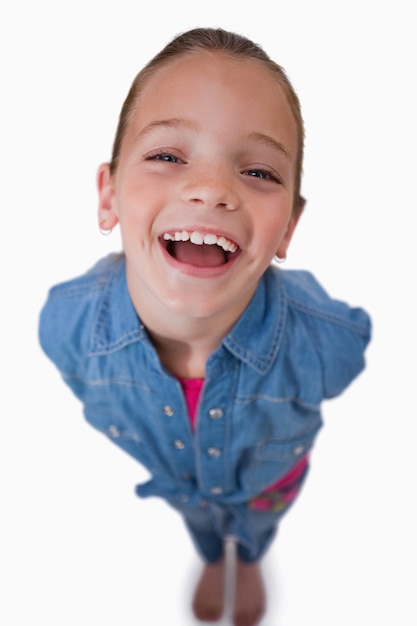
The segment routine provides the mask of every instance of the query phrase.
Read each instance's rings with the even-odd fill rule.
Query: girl
[[[303,123],[298,99],[285,73],[259,46],[239,35],[219,29],[194,29],[175,38],[136,76],[122,109],[111,161],[100,166],[98,174],[99,226],[105,232],[120,224],[124,253],[109,255],[82,277],[52,288],[40,319],[41,345],[84,406],[86,419],[150,470],[153,479],[137,487],[138,496],[160,496],[181,513],[205,565],[192,602],[195,615],[204,622],[218,620],[223,612],[224,538],[233,536],[237,555],[234,626],[257,625],[266,607],[259,563],[275,533],[280,519],[294,501],[307,474],[309,453],[321,424],[320,401],[340,393],[364,367],[363,353],[370,336],[370,320],[364,311],[330,299],[310,273],[273,268],[274,257],[284,260],[304,204],[300,191],[303,151]]]

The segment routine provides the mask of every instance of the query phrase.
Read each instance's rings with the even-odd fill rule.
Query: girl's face
[[[143,89],[122,145],[117,171],[112,179],[107,163],[100,167],[98,181],[100,200],[99,217],[107,229],[119,222],[126,257],[128,282],[131,296],[141,316],[141,307],[150,312],[166,312],[168,324],[171,316],[181,315],[186,318],[215,319],[219,315],[233,323],[246,307],[260,278],[275,255],[284,257],[297,221],[292,212],[296,168],[297,128],[281,87],[261,64],[254,60],[232,58],[221,53],[203,51],[179,58],[153,75]]]

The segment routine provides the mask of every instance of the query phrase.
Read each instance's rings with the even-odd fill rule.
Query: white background
[[[96,224],[95,172],[99,163],[109,159],[119,109],[136,72],[178,32],[197,26],[221,26],[254,38],[287,71],[301,99],[307,132],[303,191],[309,202],[289,253],[287,267],[310,268],[333,296],[366,308],[372,315],[375,333],[367,354],[368,368],[341,397],[324,405],[325,426],[316,445],[310,478],[299,501],[285,521],[264,563],[270,604],[262,626],[416,626],[416,489],[414,388],[416,376],[415,290],[416,136],[416,34],[411,2],[306,0],[251,2],[84,1],[61,2],[24,0],[4,4],[0,14],[1,146],[1,363],[1,586],[0,623],[6,626],[160,626],[193,626],[188,600],[200,565],[179,517],[156,499],[141,501],[133,495],[134,485],[146,477],[143,469],[83,422],[81,408],[37,345],[38,314],[50,286],[85,271],[98,257],[121,247],[117,230],[110,238],[100,237]]]

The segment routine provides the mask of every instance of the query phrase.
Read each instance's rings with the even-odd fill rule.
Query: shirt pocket
[[[299,438],[290,440],[280,440],[272,439],[258,445],[254,452],[252,459],[247,470],[247,483],[251,491],[254,491],[259,494],[289,472],[299,460],[309,452],[313,445],[316,431]]]
[[[157,463],[152,459],[149,450],[139,433],[135,432],[131,427],[127,426],[121,418],[112,412],[101,409],[86,407],[84,412],[87,422],[106,436],[111,441],[121,448],[127,453],[141,463],[154,477],[158,472]]]

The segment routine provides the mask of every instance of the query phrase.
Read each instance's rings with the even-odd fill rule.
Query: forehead
[[[297,132],[295,120],[283,89],[274,75],[262,62],[255,59],[235,57],[220,51],[199,51],[181,55],[157,70],[146,79],[139,92],[133,114],[132,124],[137,130],[142,126],[167,117],[185,117],[199,119],[206,124],[219,118],[233,120],[242,124],[242,120],[248,124],[249,132],[261,130],[250,126],[263,126],[263,130],[272,132],[279,127],[279,132],[288,135],[287,140],[292,143]]]
[[[248,72],[252,78],[259,77],[260,81],[275,83],[276,79],[261,60],[233,55],[224,51],[214,50],[196,50],[194,51],[187,51],[168,60],[160,67],[155,69],[147,78],[143,91],[149,88],[153,88],[155,84],[159,85],[163,82],[173,80],[186,82],[192,76],[195,80],[204,79],[208,82],[214,80],[220,80],[225,77],[229,80],[232,79],[231,90],[237,85],[246,83],[245,76]]]

